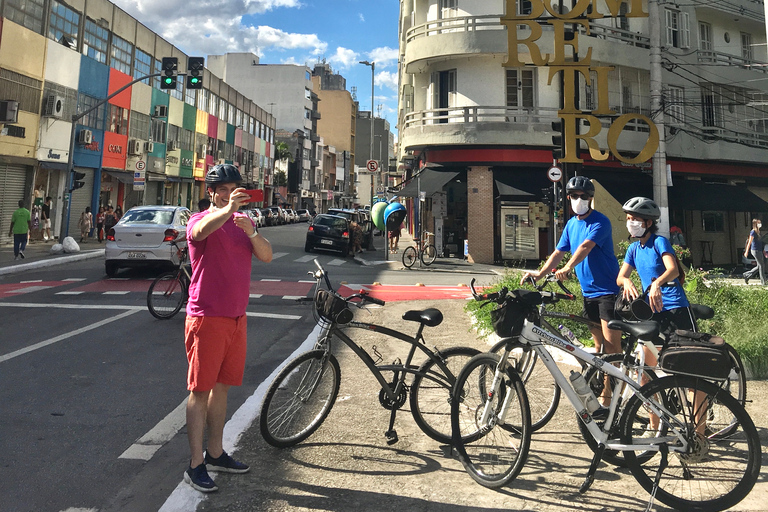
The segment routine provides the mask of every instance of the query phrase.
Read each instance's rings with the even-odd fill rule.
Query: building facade
[[[666,153],[670,224],[682,228],[695,264],[733,266],[739,262],[752,217],[768,215],[768,136],[766,28],[762,1],[744,0],[722,3],[661,4],[659,19],[649,20],[647,1],[593,2],[575,19],[568,20],[547,2],[507,0],[402,0],[400,21],[399,124],[399,163],[408,179],[418,175],[427,188],[422,227],[438,230],[450,253],[466,238],[473,260],[481,262],[544,258],[552,249],[564,219],[562,196],[556,197],[546,171],[553,166],[553,123],[567,110],[580,113],[579,130],[593,139],[596,151],[590,153],[585,141],[576,149],[580,162],[564,165],[564,180],[578,173],[594,179],[599,184],[595,207],[610,214],[616,242],[625,238],[620,205],[632,195],[654,196],[650,160],[637,161],[644,147],[651,144],[653,128],[641,116],[660,122],[659,112],[650,111],[650,26],[656,22],[661,30],[663,139]],[[577,59],[585,70],[572,79],[552,64],[559,60],[572,67]],[[577,53],[565,35],[575,20]],[[632,118],[622,125],[616,122],[622,114]]]

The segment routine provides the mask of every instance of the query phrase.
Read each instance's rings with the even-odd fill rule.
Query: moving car
[[[370,247],[372,240],[373,232],[372,228],[373,224],[364,213],[359,212],[355,210],[349,209],[332,208],[328,210],[328,214],[342,216],[348,219],[350,222],[355,221],[360,225],[363,233],[363,238],[362,247],[365,248]]]
[[[186,237],[186,226],[191,214],[190,210],[181,206],[158,206],[139,206],[129,209],[114,227],[106,233],[105,271],[108,276],[114,276],[120,267],[176,266],[179,264],[178,251],[171,246],[170,241]],[[178,246],[185,247],[187,241],[182,241]]]
[[[350,240],[350,222],[344,217],[335,215],[323,214],[318,214],[309,225],[306,237],[305,248],[306,253],[316,249],[324,249],[340,251],[345,256],[349,254],[351,249]]]

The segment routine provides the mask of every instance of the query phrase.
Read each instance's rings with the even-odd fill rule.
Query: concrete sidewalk
[[[59,241],[32,241],[28,243],[24,251],[24,259],[14,260],[13,245],[0,245],[0,275],[20,273],[28,270],[65,264],[104,256],[104,243],[100,243],[94,239],[89,239],[88,241],[80,245],[80,252],[68,254],[50,254],[51,247]]]

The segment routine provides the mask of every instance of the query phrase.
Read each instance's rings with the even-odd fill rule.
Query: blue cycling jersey
[[[643,290],[647,290],[654,279],[659,277],[666,269],[662,257],[665,252],[674,256],[675,252],[670,242],[663,236],[652,234],[644,246],[639,240],[630,245],[625,256],[624,262],[636,269],[641,280]],[[685,293],[677,278],[671,282],[672,286],[664,286],[660,287],[663,303],[662,307],[663,311],[690,306]]]

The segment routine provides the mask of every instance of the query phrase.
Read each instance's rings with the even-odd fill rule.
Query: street
[[[186,375],[187,365],[183,344],[184,313],[166,321],[155,320],[146,309],[146,290],[158,271],[125,269],[112,279],[105,277],[103,259],[99,258],[0,276],[0,398],[5,406],[0,425],[4,475],[0,487],[4,500],[2,509],[11,511],[114,510],[158,510],[180,481],[188,460],[185,426]],[[412,300],[416,275],[423,284],[441,285],[434,290],[435,298],[446,298],[468,293],[456,285],[470,281],[472,274],[395,271],[376,266],[366,266],[332,253],[306,254],[303,250],[306,223],[266,228],[262,232],[273,243],[274,259],[268,266],[254,260],[248,316],[249,348],[243,386],[230,391],[229,415],[233,415],[273,370],[305,341],[315,327],[309,306],[297,304],[294,298],[306,296],[312,285],[306,272],[313,269],[312,258],[318,258],[327,269],[335,287],[342,281],[352,287],[382,282],[386,300]],[[478,277],[492,283],[492,274]],[[381,239],[376,240],[382,259]]]

